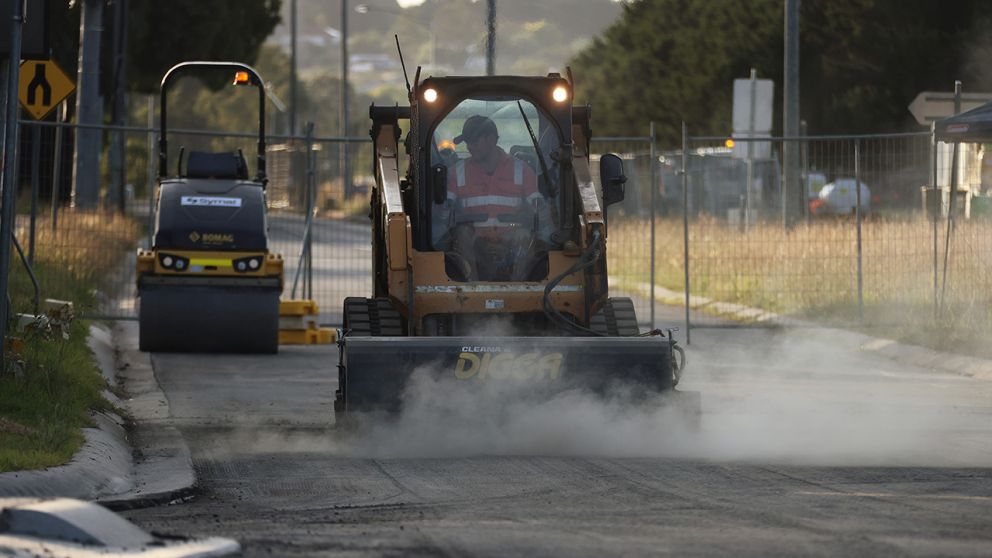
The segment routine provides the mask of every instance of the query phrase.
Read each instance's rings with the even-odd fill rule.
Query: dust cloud
[[[816,465],[859,465],[900,466],[921,465],[976,466],[992,464],[992,451],[986,442],[990,427],[961,405],[955,387],[968,378],[939,376],[927,370],[905,371],[893,362],[869,357],[830,337],[832,329],[803,332],[752,332],[748,342],[733,344],[721,342],[719,331],[696,343],[689,353],[690,363],[680,389],[701,392],[703,413],[697,425],[669,400],[619,390],[604,396],[576,390],[559,393],[536,393],[533,383],[489,380],[455,391],[428,366],[414,372],[404,397],[404,410],[396,420],[380,423],[357,433],[338,448],[355,457],[414,458],[507,455],[653,457]],[[603,374],[623,375],[622,362],[615,369],[603,370]],[[933,389],[933,380],[947,385],[948,389]]]
[[[700,392],[703,412],[696,424],[671,400],[620,387],[602,395],[579,389],[544,391],[554,383],[516,378],[453,380],[451,366],[424,366],[414,371],[403,395],[403,409],[399,414],[366,423],[356,430],[335,429],[329,408],[299,424],[259,424],[232,429],[221,439],[213,438],[210,454],[278,452],[325,453],[344,458],[450,458],[501,455],[518,455],[688,459],[712,461],[808,465],[981,467],[992,465],[991,382],[900,365],[892,360],[858,351],[848,332],[814,328],[795,330],[694,330],[687,369],[678,390]],[[602,374],[622,378],[625,372],[621,359]],[[486,331],[494,338],[505,331]]]

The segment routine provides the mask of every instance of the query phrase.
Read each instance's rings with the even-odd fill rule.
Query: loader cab
[[[411,129],[408,141],[411,157],[410,173],[420,187],[413,190],[409,205],[414,205],[418,218],[412,220],[415,247],[423,251],[444,251],[447,277],[454,281],[543,281],[548,275],[548,251],[559,249],[574,226],[565,205],[570,192],[568,167],[572,130],[571,84],[555,74],[545,77],[463,77],[429,78],[417,84],[411,106]]]

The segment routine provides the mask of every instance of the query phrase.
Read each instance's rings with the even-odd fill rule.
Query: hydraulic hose
[[[575,264],[551,280],[545,287],[542,303],[542,308],[545,314],[559,327],[571,333],[586,336],[606,336],[606,335],[575,323],[564,316],[551,304],[550,295],[560,282],[568,276],[586,269],[595,264],[600,258],[602,253],[601,246],[602,238],[599,230],[593,230],[591,243]]]
[[[557,325],[564,330],[576,335],[605,337],[609,335],[585,327],[575,323],[563,316],[551,303],[550,294],[565,277],[584,270],[592,266],[598,261],[602,254],[601,246],[602,238],[599,230],[594,230],[592,234],[592,241],[589,246],[574,265],[552,279],[545,287],[542,302],[542,308],[545,314]],[[681,373],[685,366],[686,360],[685,351],[674,342],[674,337],[670,329],[667,336],[672,352],[673,385],[677,385],[681,377]],[[665,335],[661,330],[656,329],[642,335]]]

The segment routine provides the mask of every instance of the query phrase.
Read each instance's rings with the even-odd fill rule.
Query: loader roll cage
[[[167,94],[169,87],[176,79],[190,70],[197,69],[228,70],[235,74],[234,85],[254,85],[258,91],[258,121],[257,164],[255,181],[264,185],[266,181],[265,136],[265,83],[254,68],[246,64],[235,62],[213,61],[190,61],[177,64],[166,73],[161,82],[160,91],[160,115],[159,166],[158,175],[160,179],[168,176],[167,110]]]
[[[411,214],[414,248],[424,251],[435,251],[433,224],[436,198],[432,183],[432,166],[437,160],[438,143],[442,138],[434,136],[438,129],[452,113],[468,100],[504,101],[508,103],[500,112],[517,110],[516,101],[521,101],[524,109],[534,109],[528,112],[539,117],[529,122],[542,143],[534,150],[543,152],[544,163],[552,167],[550,176],[543,175],[541,179],[553,182],[556,195],[545,196],[556,205],[556,214],[560,216],[555,235],[560,241],[569,238],[574,227],[574,192],[567,169],[571,156],[573,113],[571,84],[562,77],[553,74],[546,77],[495,76],[491,77],[431,77],[417,83],[414,88],[409,115],[411,124],[408,147],[411,160],[410,173],[418,187],[409,200],[414,207],[406,207]],[[558,101],[552,96],[557,88],[566,91],[564,100]],[[551,146],[543,136],[552,130],[555,136]],[[530,137],[522,137],[518,144],[528,146],[532,145]],[[539,124],[549,127],[542,131],[538,131]],[[396,117],[403,118],[396,107]],[[544,175],[535,167],[535,174]],[[499,130],[501,136],[509,131]],[[522,122],[518,134],[523,128]]]

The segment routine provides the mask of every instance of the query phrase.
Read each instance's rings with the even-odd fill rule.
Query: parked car
[[[841,178],[826,184],[820,189],[818,197],[810,201],[810,212],[814,215],[820,216],[829,215],[846,215],[853,214],[858,204],[858,193],[855,178]],[[870,189],[864,182],[860,182],[860,207],[862,214],[870,213],[871,201]]]

